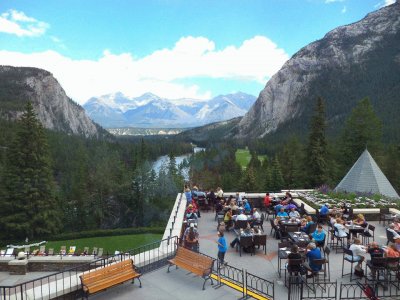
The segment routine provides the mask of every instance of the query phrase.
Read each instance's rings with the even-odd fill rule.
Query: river
[[[168,155],[163,155],[165,156],[161,156],[154,162],[152,167],[154,171],[158,174],[160,170],[163,165],[166,166],[169,164],[169,159]],[[183,161],[185,159],[189,160],[189,157],[193,154],[191,153],[190,153],[178,156],[175,157],[176,165],[179,166]],[[182,171],[182,175],[184,176],[185,180],[189,180],[189,169],[185,167]],[[198,147],[194,147],[193,149],[193,153],[195,153],[206,150],[205,149],[205,148]]]

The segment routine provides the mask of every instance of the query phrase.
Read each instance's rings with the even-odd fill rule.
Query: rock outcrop
[[[326,101],[331,101],[332,110],[326,112],[331,120],[348,113],[355,101],[367,96],[373,97],[372,101],[383,101],[383,95],[365,88],[356,91],[356,80],[360,80],[358,76],[364,70],[366,81],[380,64],[378,54],[384,56],[389,59],[382,58],[382,64],[387,63],[387,69],[395,74],[397,67],[400,72],[400,1],[395,3],[369,14],[361,21],[348,25],[339,27],[326,34],[324,38],[308,45],[295,54],[268,82],[255,103],[238,124],[236,137],[240,138],[249,137],[263,137],[271,133],[288,123],[294,124],[305,115],[309,116],[313,108],[314,101],[307,102],[303,99],[314,99],[318,96],[324,96]],[[347,94],[336,94],[333,85],[337,85],[339,89],[343,87],[351,87]],[[380,85],[379,77],[374,84],[378,85],[375,90],[385,89],[384,82]],[[382,69],[377,71],[377,77],[385,75],[385,70],[381,65]],[[355,98],[351,105],[340,105]],[[329,74],[335,74],[336,78]],[[343,107],[342,111],[337,107]],[[345,97],[349,99],[338,99]]]
[[[51,73],[41,69],[4,66],[0,66],[0,116],[12,120],[17,118],[23,113],[24,105],[27,101],[31,101],[39,119],[45,128],[63,132],[70,134],[82,135],[86,137],[98,137],[104,134],[105,130],[91,120],[86,114],[83,108],[71,100],[66,94],[61,86]]]

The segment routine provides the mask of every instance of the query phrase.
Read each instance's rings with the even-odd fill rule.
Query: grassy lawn
[[[54,241],[50,241],[46,243],[46,249],[54,248],[55,253],[58,253],[62,245],[63,246],[67,246],[67,252],[70,246],[76,246],[77,251],[79,249],[83,251],[83,247],[90,247],[89,252],[91,253],[93,247],[103,248],[105,253],[114,254],[115,250],[122,251],[133,249],[138,247],[142,245],[148,244],[161,239],[163,235],[159,234],[135,234],[133,235],[107,236],[103,237],[99,237],[85,238],[72,240]]]
[[[250,151],[246,149],[238,149],[235,154],[236,158],[236,161],[240,164],[243,169],[246,169],[247,166],[250,161],[251,158]],[[265,158],[266,158],[266,155],[259,155],[258,158],[262,163]]]

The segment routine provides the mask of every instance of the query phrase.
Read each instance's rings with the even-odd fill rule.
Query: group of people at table
[[[274,209],[276,217],[273,222],[276,227],[276,238],[280,239],[285,232],[285,226],[297,226],[298,230],[289,235],[293,243],[290,249],[284,249],[288,259],[302,259],[301,265],[287,265],[289,272],[296,272],[305,268],[308,277],[312,277],[314,273],[321,270],[321,264],[314,264],[313,261],[323,257],[321,250],[325,245],[326,233],[321,225],[315,223],[311,216],[307,215],[301,216],[296,205],[293,203],[291,193],[286,193],[285,199],[271,198],[267,192],[264,199],[265,208]],[[392,233],[394,242],[387,246],[379,246],[376,241],[366,245],[362,245],[361,241],[356,235],[366,229],[368,224],[362,214],[358,214],[354,220],[349,219],[349,206],[341,202],[339,207],[330,208],[328,204],[323,205],[319,211],[320,216],[324,217],[332,228],[332,240],[336,237],[347,239],[348,249],[353,252],[352,260],[357,263],[356,270],[361,270],[367,252],[373,257],[400,257],[400,220],[397,216],[387,229]],[[245,228],[237,228],[235,238],[231,241],[230,246],[234,247],[240,243],[240,237],[263,234],[259,228],[253,226],[261,221],[261,214],[258,208],[252,208],[248,200],[237,193],[236,197],[230,196],[227,200],[219,196],[215,204],[216,213],[223,216],[223,221],[218,224],[218,230],[219,234],[233,229],[238,221],[247,221]],[[184,236],[185,243],[194,250],[198,250],[198,241],[197,220],[200,216],[200,211],[192,195],[187,195],[188,201],[186,216],[189,225],[185,231]],[[371,276],[375,276],[374,271]],[[218,192],[223,190],[219,188]],[[353,238],[352,243],[349,242]]]

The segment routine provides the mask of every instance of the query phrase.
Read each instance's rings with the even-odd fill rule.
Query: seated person
[[[362,263],[365,259],[364,255],[366,254],[367,250],[361,243],[361,240],[355,237],[354,242],[349,248],[353,253],[353,261],[356,262],[357,262],[357,266],[354,268],[361,270],[362,268]],[[352,258],[350,257],[349,257],[350,259]]]
[[[285,211],[283,207],[282,206],[280,210],[277,214],[277,216],[279,216],[281,218],[287,218],[290,216]]]
[[[329,213],[329,204],[327,203],[325,203],[321,208],[319,212],[321,216],[327,216]]]
[[[291,252],[288,255],[288,259],[302,259],[302,257],[300,253],[299,254],[299,249],[297,245],[293,245],[291,248]],[[287,264],[286,266],[289,273],[299,273],[301,269],[301,262],[300,264],[292,265],[293,264],[289,265]]]
[[[366,227],[367,223],[363,214],[358,214],[355,220],[353,220],[353,224],[358,225],[364,227]]]
[[[282,201],[282,205],[289,205],[287,204],[291,203],[292,199],[292,195],[288,192],[285,193],[285,199]]]
[[[349,239],[349,235],[346,231],[344,224],[345,221],[337,217],[336,222],[333,227],[337,229],[334,234],[338,237],[347,237],[347,239]]]
[[[297,210],[293,207],[292,207],[289,213],[289,217],[292,218],[299,219],[300,217],[300,215],[298,211],[295,211]]]
[[[379,258],[383,257],[385,252],[384,251],[378,244],[376,241],[373,241],[372,243],[368,245],[367,251],[370,255],[371,259],[374,257],[378,257]],[[379,264],[372,264],[371,260],[367,260],[367,265],[371,270],[372,279],[375,279],[376,275],[376,268],[373,267],[379,267],[383,265]]]
[[[185,247],[189,249],[194,251],[198,251],[198,240],[199,236],[198,232],[193,223],[191,223],[189,227],[185,230],[184,237]]]
[[[251,211],[251,207],[247,199],[244,199],[243,201],[244,205],[243,206],[246,214],[249,214]]]
[[[281,235],[281,230],[280,223],[281,219],[278,215],[274,220],[274,225],[276,226],[276,230],[277,228],[275,235],[276,233],[276,238],[279,239],[280,239]]]
[[[326,235],[321,225],[318,225],[316,231],[313,233],[311,235],[316,244],[316,246],[320,246],[323,247],[324,245]]]
[[[248,217],[244,214],[244,210],[241,210],[240,214],[238,216],[237,214],[236,221],[240,220],[244,220],[247,221],[248,219]]]
[[[222,212],[222,211],[224,207],[224,202],[222,199],[220,202],[219,200],[216,204],[215,209],[217,214],[221,212]]]
[[[274,211],[275,209],[276,214],[278,214],[283,206],[282,204],[278,203],[278,204],[274,206]]]
[[[307,216],[306,219],[306,224],[303,226],[301,226],[300,231],[302,231],[306,233],[309,233],[309,229],[310,225],[314,224],[314,223],[311,216]]]
[[[188,207],[186,215],[186,219],[189,220],[193,219],[197,220],[198,218],[197,214],[194,211],[192,204],[191,203]]]
[[[239,193],[240,192],[236,192],[236,201],[239,206],[242,206],[243,202],[243,198],[242,197]]]
[[[230,244],[233,249],[237,243],[238,244],[240,241],[240,237],[247,236],[252,236],[253,234],[253,232],[249,225],[247,228],[243,230],[244,229],[240,229],[240,233],[239,236],[234,239]]]
[[[306,257],[308,258],[308,262],[302,264],[311,272],[317,272],[321,270],[322,267],[323,266],[314,264],[313,261],[315,259],[320,259],[322,258],[321,253],[319,248],[317,248],[315,243],[312,242],[307,245],[307,250]],[[309,277],[310,277],[310,275],[306,276]]]
[[[400,232],[400,221],[398,217],[396,217],[393,222],[392,225],[393,223],[393,228],[396,232]]]
[[[386,257],[389,257],[396,258],[400,257],[400,252],[398,251],[397,250],[395,245],[393,244],[391,245],[389,245],[387,249],[385,251]]]
[[[252,219],[255,221],[260,221],[261,219],[261,215],[256,207],[255,209],[254,207],[254,213],[253,211]]]
[[[387,229],[387,231],[391,232],[393,235],[393,239],[395,240],[400,238],[400,236],[394,229],[395,227],[393,223],[392,224],[391,223]]]
[[[230,208],[229,207],[224,216],[224,222],[226,226],[226,230],[229,231],[232,226],[232,209]]]

